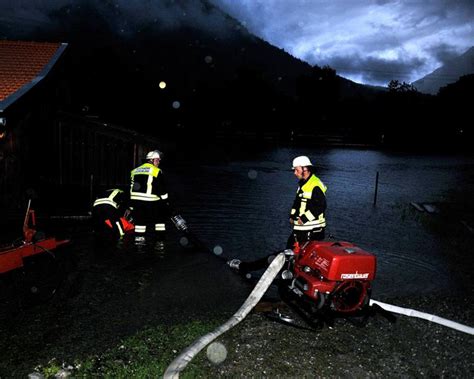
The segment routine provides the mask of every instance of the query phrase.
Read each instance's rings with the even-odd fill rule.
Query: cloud
[[[328,64],[337,69],[339,73],[369,84],[385,84],[394,75],[406,81],[413,81],[429,73],[454,56],[461,54],[474,44],[474,0],[442,0],[420,1],[385,0],[291,0],[210,0],[233,16],[244,22],[251,32],[279,47],[283,48],[295,56],[312,64],[323,65]]]
[[[54,24],[57,20],[52,15],[59,11],[66,13],[74,12],[82,8],[90,8],[101,14],[111,27],[119,33],[133,35],[139,31],[145,24],[163,30],[177,29],[184,26],[197,28],[215,33],[221,36],[229,31],[228,21],[221,12],[204,1],[194,0],[123,0],[105,1],[83,0],[32,0],[28,1],[16,0],[1,0],[0,9],[0,23],[8,26],[9,30],[19,35],[28,35],[37,27]]]
[[[349,57],[345,56],[336,56],[331,58],[331,64],[337,71],[340,75],[358,82],[381,84],[386,85],[393,79],[401,81],[409,82],[412,75],[406,72],[418,71],[424,65],[424,61],[418,58],[414,58],[401,61],[395,60],[389,60],[370,57],[365,57],[357,55]]]
[[[57,19],[50,16],[56,11],[73,12],[82,7],[93,8],[104,17],[112,29],[125,36],[133,37],[144,25],[161,30],[170,30],[186,26],[208,31],[221,38],[230,37],[234,31],[229,25],[227,17],[212,5],[218,7],[238,20],[251,32],[272,44],[313,65],[330,65],[343,75],[370,84],[385,85],[392,75],[413,81],[431,72],[451,58],[461,54],[474,44],[474,0],[441,0],[419,1],[385,0],[99,0],[1,0],[0,11],[0,30],[5,37],[26,35],[39,26],[54,25]]]
[[[127,21],[131,28],[138,28],[145,24],[154,24],[156,28],[163,29],[176,29],[184,26],[198,28],[202,30],[207,30],[216,33],[221,33],[227,30],[227,21],[221,12],[201,1],[191,0],[169,0],[165,1],[149,0],[115,0],[115,6]],[[109,12],[109,9],[102,8],[102,12]]]

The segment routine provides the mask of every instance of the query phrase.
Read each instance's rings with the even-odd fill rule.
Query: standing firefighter
[[[102,237],[119,238],[123,237],[126,231],[130,229],[131,225],[124,217],[125,212],[128,212],[128,195],[123,191],[119,189],[109,189],[100,194],[93,204],[93,216],[94,230],[98,236]]]
[[[299,180],[299,185],[293,205],[290,214],[290,222],[293,226],[293,231],[288,240],[287,247],[291,249],[296,241],[300,244],[309,240],[323,240],[325,236],[326,218],[325,220],[326,200],[325,193],[327,188],[319,178],[314,173],[314,167],[310,160],[307,156],[298,156],[293,161],[292,167],[294,174]]]
[[[290,222],[293,226],[293,230],[287,242],[287,248],[291,249],[295,247],[295,243],[301,244],[310,240],[324,240],[325,234],[326,220],[325,222],[326,199],[325,197],[326,187],[319,178],[314,175],[314,167],[310,160],[307,156],[298,156],[293,161],[292,169],[295,175],[299,180],[299,184],[296,195],[290,214]],[[239,259],[231,259],[226,263],[232,268],[239,271],[242,274],[262,269],[268,266],[275,257],[275,253],[253,261],[245,261],[243,262]]]
[[[165,184],[162,170],[158,167],[161,161],[162,153],[157,150],[147,153],[145,163],[131,171],[131,182],[130,199],[134,214],[135,228],[135,244],[144,246],[147,227],[152,226],[158,241],[163,242],[165,231],[165,220],[170,216],[170,208],[168,200],[168,194]]]

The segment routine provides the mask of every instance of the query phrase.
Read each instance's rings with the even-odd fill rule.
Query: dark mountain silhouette
[[[473,74],[474,72],[474,47],[472,47],[461,55],[451,60],[431,73],[412,83],[420,92],[434,95],[437,94],[440,88],[455,82],[464,75]]]
[[[130,128],[154,134],[190,132],[197,135],[225,128],[282,130],[293,122],[294,104],[309,92],[300,85],[308,80],[324,88],[318,81],[326,81],[310,65],[252,35],[238,22],[204,0],[182,0],[178,2],[165,2],[168,6],[158,11],[168,14],[181,14],[174,22],[161,14],[138,19],[117,8],[113,2],[104,1],[100,7],[85,0],[80,7],[64,7],[48,12],[48,22],[35,25],[34,29],[27,34],[17,30],[11,21],[0,31],[3,38],[69,42],[67,61],[71,94],[70,110],[86,110],[103,118]],[[333,100],[357,97],[374,96],[376,89],[358,84],[335,75],[331,80],[330,96]],[[191,9],[196,12],[193,21],[183,21],[184,14]],[[328,117],[319,112],[319,118],[309,119],[309,124],[313,126],[319,119]],[[318,101],[326,97],[321,91],[313,100]],[[158,87],[161,80],[167,83],[165,90]],[[323,100],[320,106],[328,106]]]
[[[469,120],[472,119],[472,104],[474,104],[474,74],[462,76],[458,81],[441,88],[435,100],[436,107],[439,115],[437,121],[442,125],[449,125],[454,132],[457,138],[458,146],[465,145],[472,153],[472,146],[474,139],[474,127]]]

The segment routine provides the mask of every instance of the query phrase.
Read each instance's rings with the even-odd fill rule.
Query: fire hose
[[[415,317],[427,320],[468,334],[474,335],[474,328],[437,316],[415,310],[414,309],[404,308],[374,300],[371,299],[369,303],[371,305],[376,304],[385,310],[394,313],[405,315],[411,317]]]
[[[259,301],[280,271],[284,264],[286,259],[285,252],[280,252],[271,263],[247,299],[237,312],[226,322],[213,331],[203,336],[198,339],[171,362],[164,374],[164,379],[175,379],[179,378],[179,374],[198,353],[209,344],[221,335],[239,323],[246,317]],[[473,335],[474,335],[474,328],[437,316],[407,308],[404,308],[374,300],[370,300],[370,305],[377,305],[387,311],[412,317],[420,318]]]
[[[288,251],[294,254],[291,250],[280,252],[267,269],[245,302],[237,312],[225,323],[213,331],[198,339],[190,346],[181,353],[168,367],[164,374],[164,378],[179,378],[179,374],[196,355],[207,345],[244,319],[258,302],[271,284],[282,268],[285,262]],[[378,307],[386,311],[423,319],[473,335],[474,335],[474,328],[433,315],[411,309],[399,307],[374,300],[370,300],[369,306]],[[184,232],[188,231],[185,223],[183,228],[177,228]]]
[[[284,251],[277,255],[258,282],[254,289],[239,310],[226,322],[213,331],[201,337],[190,346],[183,351],[180,355],[173,360],[164,373],[164,379],[172,379],[179,378],[179,374],[187,365],[201,350],[218,337],[239,323],[244,319],[260,300],[271,284],[283,266],[286,260]]]

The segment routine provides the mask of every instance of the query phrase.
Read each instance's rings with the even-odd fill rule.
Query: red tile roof
[[[26,85],[33,85],[43,77],[47,73],[67,44],[58,43],[40,42],[12,41],[0,40],[0,103]]]

